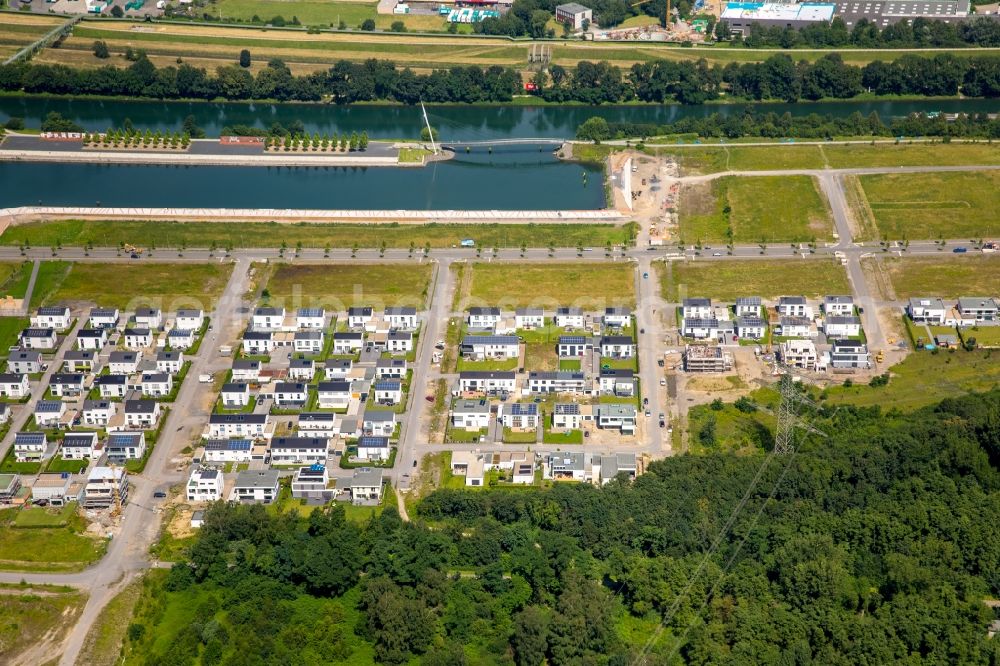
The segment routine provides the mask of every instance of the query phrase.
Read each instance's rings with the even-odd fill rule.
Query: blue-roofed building
[[[381,461],[388,460],[391,450],[388,437],[380,436],[363,436],[359,438],[357,445],[357,459],[361,461]]]
[[[593,351],[593,338],[587,336],[573,335],[559,336],[557,347],[557,354],[561,357],[579,357],[584,355]]]
[[[46,451],[48,444],[45,433],[39,432],[18,432],[15,436],[14,448],[15,462],[36,462],[41,461]]]
[[[399,404],[402,400],[402,383],[397,380],[381,380],[374,383],[374,401],[379,404],[392,405]]]
[[[140,459],[145,455],[146,447],[144,432],[116,432],[109,435],[106,448],[108,460],[123,461],[136,459]]]
[[[213,439],[206,441],[204,448],[203,462],[209,463],[248,462],[252,459],[252,442],[248,439]]]
[[[535,403],[514,403],[508,406],[501,406],[501,412],[500,417],[504,426],[512,429],[523,430],[535,429],[538,425],[538,405]]]
[[[461,343],[460,351],[465,356],[487,358],[519,358],[519,340],[517,336],[473,335],[464,337]]]

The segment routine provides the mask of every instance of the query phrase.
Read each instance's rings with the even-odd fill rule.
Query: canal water
[[[484,150],[467,155],[460,152],[454,159],[418,168],[369,167],[261,167],[75,164],[28,162],[0,162],[0,207],[33,205],[197,208],[206,207],[385,210],[523,210],[598,209],[605,206],[602,168],[560,161],[551,154],[551,147],[504,147],[489,154]]]
[[[225,125],[246,124],[266,128],[277,122],[285,125],[300,120],[309,133],[346,133],[366,131],[371,138],[401,139],[418,137],[423,126],[419,108],[390,105],[366,105],[344,106],[307,104],[165,102],[155,101],[78,99],[60,97],[0,96],[0,123],[11,117],[22,117],[29,127],[38,127],[47,113],[55,111],[93,131],[120,128],[128,118],[136,128],[166,131],[180,130],[185,116],[192,115],[209,136],[218,136]],[[573,138],[580,123],[593,116],[602,116],[611,122],[666,123],[688,117],[742,113],[748,108],[796,115],[815,114],[845,117],[857,111],[867,116],[875,110],[884,120],[917,112],[995,113],[1000,110],[998,100],[933,100],[709,105],[691,106],[669,105],[593,106],[428,106],[430,120],[445,141],[476,141],[509,138]]]

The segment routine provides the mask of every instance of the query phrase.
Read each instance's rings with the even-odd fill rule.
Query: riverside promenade
[[[291,223],[300,222],[406,223],[419,224],[431,222],[456,224],[473,222],[514,224],[603,222],[608,223],[624,223],[627,217],[614,209],[521,211],[511,210],[342,210],[296,209],[173,208],[79,207],[53,207],[29,206],[0,209],[0,229],[27,222],[54,219],[146,220],[177,221],[239,221],[256,222],[267,221]]]

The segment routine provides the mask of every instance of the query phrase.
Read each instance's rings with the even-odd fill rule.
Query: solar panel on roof
[[[232,451],[248,451],[251,447],[251,442],[248,440],[224,440],[222,441],[210,441],[205,444],[205,449],[213,451],[231,450]]]
[[[17,434],[15,439],[16,443],[26,445],[39,445],[45,443],[45,437],[44,433],[36,432],[22,432]]]
[[[126,446],[131,444],[139,438],[134,434],[114,434],[109,437],[109,443],[113,446]]]

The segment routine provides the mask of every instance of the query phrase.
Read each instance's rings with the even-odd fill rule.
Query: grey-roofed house
[[[22,350],[18,349],[10,352],[7,359],[8,371],[12,373],[21,374],[36,374],[42,371],[42,359],[41,352],[35,351]]]
[[[363,436],[358,439],[356,447],[358,460],[365,461],[385,461],[390,457],[391,451],[389,438],[384,436]]]
[[[595,420],[598,428],[617,429],[626,434],[634,434],[637,421],[637,409],[634,404],[618,403],[605,403],[594,406]]]
[[[470,328],[477,329],[494,329],[500,321],[501,317],[501,312],[499,308],[495,307],[471,307],[468,311],[467,322]]]
[[[624,328],[631,325],[632,312],[631,309],[623,307],[606,307],[603,317],[603,323],[607,326],[618,328]]]
[[[849,295],[828,295],[824,297],[823,308],[824,314],[828,316],[832,315],[841,316],[850,316],[854,314],[854,304],[853,297]]]
[[[280,465],[299,464],[325,463],[328,456],[328,438],[295,436],[296,437],[278,437],[273,439],[271,443],[271,463]]]
[[[553,408],[552,421],[552,427],[559,429],[567,429],[571,430],[578,429],[582,426],[583,417],[579,403],[556,403]]]
[[[977,323],[984,322],[995,322],[1000,320],[1000,309],[996,300],[992,298],[986,297],[975,296],[973,297],[960,297],[958,300],[958,311],[962,318],[963,322],[970,321]]]
[[[624,474],[627,479],[631,480],[635,478],[637,473],[637,461],[635,453],[616,453],[612,454],[595,456],[597,471],[594,478],[602,485],[606,484],[610,481],[618,477],[619,474]]]
[[[537,428],[539,414],[538,405],[535,403],[513,403],[509,405],[502,405],[499,414],[502,422],[505,427],[518,430],[525,430]]]
[[[93,372],[96,363],[97,357],[95,352],[91,350],[67,350],[63,355],[63,369],[67,372]]]
[[[239,409],[248,406],[250,402],[250,393],[249,384],[242,382],[231,382],[223,384],[220,394],[223,409]]]
[[[48,444],[45,432],[16,432],[13,446],[15,462],[36,462],[41,461],[46,451]]]
[[[172,375],[180,373],[183,368],[185,361],[183,351],[159,351],[156,357],[156,367],[159,372],[168,373]]]
[[[139,350],[153,345],[153,337],[149,328],[136,328],[126,328],[124,334],[124,343],[126,348],[132,350]]]
[[[232,500],[242,503],[255,503],[270,504],[277,499],[279,492],[279,470],[255,470],[240,472],[237,476],[231,496]]]
[[[66,412],[66,405],[60,400],[40,400],[36,402],[33,414],[36,425],[40,428],[58,428]]]
[[[346,490],[350,495],[351,501],[356,504],[376,504],[381,500],[384,480],[383,470],[379,468],[365,468],[356,469],[351,478],[338,479],[337,486],[338,490]]]
[[[452,428],[463,429],[469,431],[478,431],[489,427],[491,408],[489,402],[484,399],[457,399],[452,405],[450,416]]]
[[[544,326],[544,312],[542,308],[523,307],[515,310],[515,329],[521,329],[528,330]]]
[[[516,382],[516,375],[514,371],[460,371],[459,376],[459,390],[464,393],[484,393],[488,395],[511,393],[515,390]]]
[[[109,434],[106,449],[108,459],[120,461],[140,459],[145,455],[146,447],[145,436],[143,432],[115,432]]]
[[[384,317],[389,324],[391,328],[413,329],[417,327],[417,319],[416,308],[411,306],[399,306],[397,307],[387,307],[384,312]]]
[[[383,436],[390,437],[394,435],[396,423],[396,414],[389,410],[366,409],[362,418],[363,420],[362,424],[364,435],[379,436]]]
[[[555,6],[555,17],[557,21],[570,25],[573,30],[583,30],[586,23],[588,25],[593,23],[593,10],[576,2],[562,4]]]
[[[108,365],[108,369],[111,374],[132,374],[138,371],[140,361],[142,357],[141,353],[136,351],[112,351],[109,356]]]
[[[325,503],[333,499],[335,495],[335,490],[329,487],[329,474],[325,465],[316,464],[300,467],[296,472],[291,483],[292,497],[296,499],[305,499],[307,504],[320,503]]]
[[[102,328],[90,328],[88,329],[82,329],[77,332],[76,341],[76,348],[83,350],[92,350],[101,351],[106,345],[108,340],[107,335],[107,330]]]
[[[374,394],[374,399],[377,404],[390,405],[395,405],[401,403],[403,395],[402,384],[399,380],[390,379],[376,381],[373,386]]]
[[[293,350],[298,353],[315,354],[321,352],[323,348],[325,338],[324,333],[320,330],[295,331],[293,338]]]
[[[20,399],[30,395],[30,383],[27,375],[22,373],[4,373],[0,375],[0,397],[16,399]]]
[[[316,369],[316,364],[313,359],[299,358],[294,358],[289,361],[288,375],[290,379],[297,380],[310,381],[315,377]]]
[[[631,358],[635,356],[636,350],[635,340],[628,336],[605,336],[600,339],[600,353],[602,357],[615,358]]]
[[[99,394],[101,398],[124,398],[129,390],[127,376],[118,374],[98,375],[94,381],[94,385],[99,389]]]
[[[49,350],[55,349],[57,341],[57,337],[55,329],[51,328],[33,328],[29,327],[22,330],[20,337],[20,343],[21,347],[26,349]]]
[[[531,393],[582,393],[589,387],[584,373],[577,371],[534,371],[529,373],[527,389]]]
[[[738,297],[735,302],[735,313],[737,317],[742,316],[750,316],[761,317],[763,308],[762,299],[758,296]]]

